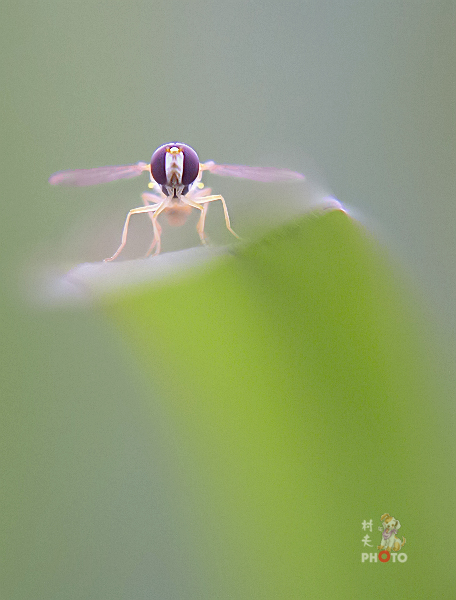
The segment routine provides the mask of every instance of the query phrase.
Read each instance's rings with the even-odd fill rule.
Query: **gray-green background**
[[[1,380],[4,472],[2,479],[2,522],[3,598],[149,598],[152,585],[160,598],[199,597],[205,585],[187,560],[189,553],[174,515],[185,513],[185,499],[177,498],[166,473],[180,447],[158,406],[150,406],[146,386],[128,348],[98,313],[71,309],[40,311],[27,304],[27,280],[45,264],[101,259],[115,249],[125,213],[138,202],[144,181],[84,190],[50,189],[46,178],[55,170],[148,160],[156,146],[176,138],[195,147],[204,161],[285,166],[309,173],[348,206],[385,242],[415,285],[437,331],[444,364],[450,372],[454,355],[455,229],[455,11],[454,2],[291,2],[227,2],[35,2],[5,3],[2,12],[2,162],[2,347]],[[242,215],[242,207],[233,207],[233,216]]]

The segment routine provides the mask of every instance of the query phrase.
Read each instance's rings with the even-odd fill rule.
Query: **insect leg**
[[[161,197],[149,192],[146,192],[141,195],[141,197],[145,206],[156,205],[156,206],[160,204],[163,200],[163,197]]]
[[[157,243],[160,239],[161,232],[161,228],[159,224],[155,221],[153,212],[148,213],[154,228],[154,237],[152,243],[147,251],[145,256],[148,257],[152,252]],[[141,195],[141,197],[145,206],[150,206],[153,202],[158,210],[159,204],[164,200],[161,197],[149,192],[146,192]],[[159,253],[159,249],[154,255]]]
[[[161,227],[158,222],[157,222],[151,217],[152,222],[154,229],[154,235],[153,240],[147,252],[146,251],[145,257],[151,256],[150,255],[157,244],[158,244],[157,250],[154,254],[154,255],[159,253],[160,252],[161,242]]]
[[[200,205],[204,205],[209,202],[216,201],[220,201],[222,202],[225,218],[226,227],[236,238],[241,239],[240,237],[231,227],[229,215],[225,200],[221,195],[214,195],[210,196],[207,196],[197,201]],[[203,225],[204,227],[204,220]]]
[[[135,208],[130,210],[127,216],[123,229],[121,243],[119,247],[115,253],[110,257],[103,260],[106,262],[114,260],[120,253],[124,247],[126,243],[127,239],[128,229],[130,219],[133,214],[145,213],[149,213],[154,212],[158,210],[163,209],[163,206],[159,205],[146,206]],[[154,226],[154,234],[156,232]]]
[[[201,241],[205,246],[207,243],[207,236],[204,231],[205,221],[208,208],[209,204],[204,204],[202,212],[199,220],[197,224],[197,231],[199,235]]]
[[[197,231],[200,238],[202,244],[207,245],[207,237],[204,231],[204,227],[207,210],[207,205],[201,206],[202,203],[197,200],[192,200],[189,198],[185,198],[185,202],[186,204],[195,208],[201,211],[201,215],[197,225]],[[204,201],[205,201],[207,197],[204,197]]]
[[[151,215],[151,219],[154,230],[154,238],[151,245],[148,250],[145,256],[147,257],[151,254],[152,250],[156,247],[155,251],[153,255],[154,256],[160,253],[161,247],[161,227],[158,222],[157,219],[159,215],[166,207],[166,200],[160,204],[161,205],[156,206],[156,211]]]

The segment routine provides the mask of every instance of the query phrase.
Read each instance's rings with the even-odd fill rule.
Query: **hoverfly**
[[[232,228],[226,203],[222,195],[212,195],[210,188],[205,188],[201,181],[204,170],[222,176],[235,177],[264,182],[273,182],[304,179],[302,174],[286,169],[255,167],[217,164],[212,161],[200,163],[197,153],[188,145],[176,141],[160,146],[153,154],[150,163],[140,162],[135,164],[60,171],[50,176],[49,183],[53,185],[80,186],[88,186],[123,179],[133,178],[145,172],[149,173],[150,181],[148,186],[153,191],[142,194],[143,206],[131,209],[126,217],[120,245],[114,254],[104,261],[111,261],[118,257],[127,242],[128,228],[131,216],[135,214],[147,213],[152,221],[154,236],[146,256],[159,254],[161,247],[161,229],[157,218],[163,213],[172,225],[183,225],[192,209],[200,211],[197,229],[201,242],[206,245],[206,235],[204,231],[207,210],[210,202],[220,201],[223,207],[226,226],[229,232],[239,239],[239,237]]]

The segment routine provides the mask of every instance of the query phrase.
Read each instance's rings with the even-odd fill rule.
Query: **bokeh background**
[[[126,212],[137,203],[145,183],[135,180],[105,187],[82,190],[51,189],[46,180],[54,170],[146,161],[158,145],[177,138],[193,146],[205,161],[291,167],[304,172],[344,203],[385,245],[415,289],[437,343],[444,387],[453,386],[456,261],[455,222],[455,4],[450,1],[401,3],[397,1],[241,2],[70,2],[64,1],[4,3],[1,27],[2,70],[2,307],[1,381],[4,472],[2,479],[2,520],[3,598],[149,598],[152,584],[160,598],[202,597],[205,581],[198,578],[197,555],[189,549],[176,517],[189,509],[167,476],[170,464],[179,464],[180,444],[156,401],[151,407],[149,389],[129,349],[114,328],[95,310],[68,308],[42,310],[30,302],[27,279],[45,263],[67,265],[104,258],[115,249]],[[443,397],[435,401],[445,418],[454,416]],[[234,224],[246,209],[234,200],[231,214]],[[223,181],[217,189],[228,195],[232,184]]]

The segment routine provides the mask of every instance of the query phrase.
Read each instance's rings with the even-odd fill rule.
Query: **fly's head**
[[[198,155],[190,146],[177,142],[172,142],[159,147],[153,154],[151,160],[151,174],[153,178],[160,186],[164,194],[172,198],[178,198],[188,192],[190,186],[198,177],[200,166]]]

